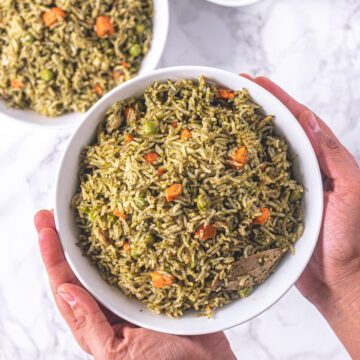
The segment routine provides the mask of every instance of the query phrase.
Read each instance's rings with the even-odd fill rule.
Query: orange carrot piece
[[[125,67],[127,67],[125,68],[129,67],[129,64],[127,62],[123,61],[121,64]]]
[[[123,73],[116,70],[112,73],[113,78],[116,80],[118,80],[121,76]]]
[[[167,202],[169,202],[173,201],[177,199],[181,193],[182,189],[182,185],[180,184],[174,184],[166,189],[165,192]]]
[[[16,89],[20,89],[24,87],[24,85],[19,81],[15,79],[13,81],[12,79],[10,83],[11,87],[12,87]]]
[[[168,275],[170,276],[164,275],[163,276],[163,286],[167,286],[172,284],[174,282],[175,278],[173,275]]]
[[[126,214],[125,213],[121,213],[118,209],[115,209],[113,212],[114,216],[124,218],[126,218]]]
[[[170,125],[174,128],[177,128],[178,124],[177,122],[174,122]]]
[[[55,23],[61,18],[66,18],[66,14],[62,9],[55,7],[51,8],[48,12],[46,12],[42,15],[42,19],[45,25],[45,26],[49,27]]]
[[[184,131],[183,129],[180,136],[180,140],[189,140],[187,139],[192,138],[192,134],[191,133],[188,129],[184,129]]]
[[[95,93],[99,96],[100,96],[103,91],[103,89],[100,85],[96,85],[93,89]]]
[[[259,209],[262,213],[263,214],[254,219],[253,224],[258,225],[265,224],[270,214],[270,210],[266,208]]]
[[[125,252],[129,252],[131,249],[130,250],[130,246],[129,242],[125,242],[123,246],[123,248]]]
[[[212,309],[210,305],[208,305],[205,307],[205,311],[210,312],[212,311]]]
[[[218,89],[218,97],[225,99],[231,99],[237,95],[235,93],[228,90],[222,89]]]
[[[175,278],[173,275],[164,275],[157,271],[154,271],[152,274],[152,282],[155,288],[161,288],[165,286],[171,285],[174,282]]]
[[[265,166],[263,165],[262,165],[259,167],[263,170],[265,170]]]
[[[165,171],[163,168],[159,168],[157,171],[158,175],[159,176],[163,175]]]
[[[207,226],[206,227],[202,224],[197,230],[195,234],[195,237],[199,238],[202,240],[207,240],[207,239],[215,237],[217,232],[216,228],[214,225],[210,224]]]
[[[95,25],[97,35],[100,37],[103,37],[107,35],[111,36],[114,32],[114,27],[112,23],[111,22],[111,18],[108,16],[99,16],[96,21],[96,27]]]
[[[242,146],[236,151],[235,156],[236,157],[231,158],[231,160],[236,162],[240,164],[241,165],[235,165],[231,164],[232,167],[236,169],[240,169],[244,167],[248,160],[248,154],[246,146]]]
[[[121,214],[119,210],[117,209],[116,208],[113,212],[114,216],[119,217],[121,216]]]
[[[51,11],[47,11],[49,12],[45,12],[42,16],[42,19],[45,25],[45,26],[49,27],[55,23],[57,22],[58,18],[56,14]]]
[[[151,153],[147,153],[145,157],[145,159],[148,163],[152,163],[156,161],[158,157],[158,154],[153,152],[149,152]]]
[[[236,152],[235,157],[235,161],[243,165],[245,165],[248,160],[248,154],[246,146],[241,146]]]
[[[159,272],[155,271],[152,274],[152,282],[155,288],[161,288],[163,287],[163,283],[162,276]]]
[[[125,136],[125,142],[128,143],[134,140],[134,137],[132,135],[128,134]]]

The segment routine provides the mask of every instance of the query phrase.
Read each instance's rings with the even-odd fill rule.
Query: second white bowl
[[[250,5],[258,2],[262,0],[207,0],[207,1],[220,5],[230,7],[238,7]]]
[[[154,3],[153,36],[149,53],[147,54],[142,63],[140,68],[139,75],[145,74],[155,69],[159,61],[166,43],[169,25],[169,11],[168,0],[153,0]],[[0,113],[2,117],[7,118],[11,121],[17,120],[28,124],[55,127],[60,127],[77,126],[85,114],[77,112],[65,114],[55,118],[47,117],[41,114],[31,110],[23,110],[11,108],[8,108],[6,101],[0,99]]]

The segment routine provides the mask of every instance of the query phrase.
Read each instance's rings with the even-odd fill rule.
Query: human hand
[[[322,225],[317,245],[309,263],[296,285],[302,294],[319,309],[328,320],[348,348],[354,349],[350,339],[360,333],[360,237],[360,169],[355,159],[339,141],[325,123],[304,106],[297,102],[275,84],[262,76],[255,79],[243,73],[243,76],[255,82],[267,90],[280,100],[292,113],[299,122],[309,138],[318,159],[323,177],[324,195],[324,208]],[[344,336],[344,324],[338,323],[343,320],[350,324],[352,320],[347,317],[340,319],[339,312],[350,315],[357,312],[357,319],[353,319],[351,334]]]
[[[131,359],[182,360],[236,359],[225,336],[222,332],[201,336],[178,336],[165,334],[140,328],[123,320],[100,305],[95,300],[81,285],[66,260],[56,231],[53,213],[44,209],[36,214],[34,221],[39,235],[39,242],[41,254],[45,265],[54,299],[61,314],[67,323],[80,346],[97,360]]]

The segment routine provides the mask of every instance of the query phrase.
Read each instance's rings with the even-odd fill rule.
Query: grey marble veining
[[[171,23],[168,41],[159,66],[190,65],[204,65],[218,67],[232,71],[269,76],[294,96],[319,114],[332,128],[360,161],[360,122],[358,117],[360,107],[360,1],[353,0],[265,0],[253,6],[236,9],[220,7],[202,0],[170,0]],[[0,360],[84,359],[88,358],[76,344],[66,326],[54,307],[39,253],[32,218],[37,209],[53,207],[53,193],[56,174],[62,152],[73,129],[50,129],[27,126],[0,118],[2,125],[2,135],[0,143],[0,166],[1,182],[0,211],[2,251],[0,257]],[[238,359],[257,360],[315,360],[320,359],[345,360],[350,358],[321,315],[293,288],[281,300],[265,313],[247,323],[226,332]]]

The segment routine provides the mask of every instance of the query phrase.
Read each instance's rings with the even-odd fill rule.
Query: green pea
[[[197,206],[200,211],[204,211],[208,210],[211,206],[211,200],[207,195],[201,194],[197,197]]]
[[[144,29],[144,25],[143,24],[139,24],[137,25],[136,26],[136,30],[137,34],[139,34],[143,33]]]
[[[301,192],[297,190],[293,190],[290,195],[290,200],[291,202],[295,202],[301,199],[302,197],[302,192]]]
[[[22,40],[24,44],[29,44],[33,43],[35,39],[33,35],[31,33],[27,33],[23,38]]]
[[[92,221],[94,221],[96,217],[92,210],[86,207],[82,207],[84,208],[81,208],[81,211],[89,216],[89,220]]]
[[[137,207],[141,210],[145,209],[149,204],[143,197],[137,197],[139,198],[135,199],[135,203]]]
[[[101,43],[101,47],[104,49],[109,49],[111,44],[110,43],[107,39],[103,40]]]
[[[247,297],[252,293],[253,289],[253,287],[251,286],[249,287],[248,287],[238,291],[239,294],[241,298],[243,298]]]
[[[111,223],[114,223],[116,220],[115,216],[112,214],[108,214],[107,217],[107,221]]]
[[[144,238],[144,240],[147,245],[147,246],[151,246],[155,243],[155,239],[153,235],[149,234],[147,234]]]
[[[141,52],[141,48],[139,44],[135,44],[131,45],[129,49],[129,53],[132,57],[136,57],[140,55]]]
[[[90,209],[87,207],[83,207],[82,209],[81,207],[81,212],[82,212],[89,215],[92,213],[91,209]]]
[[[131,256],[136,259],[138,259],[140,257],[135,249],[132,249],[131,252]]]
[[[47,69],[43,70],[41,74],[44,81],[47,82],[51,81],[53,79],[54,75],[52,71]]]
[[[157,132],[157,125],[156,123],[152,121],[153,122],[149,122],[144,125],[143,130],[146,135],[150,135],[158,133]]]

